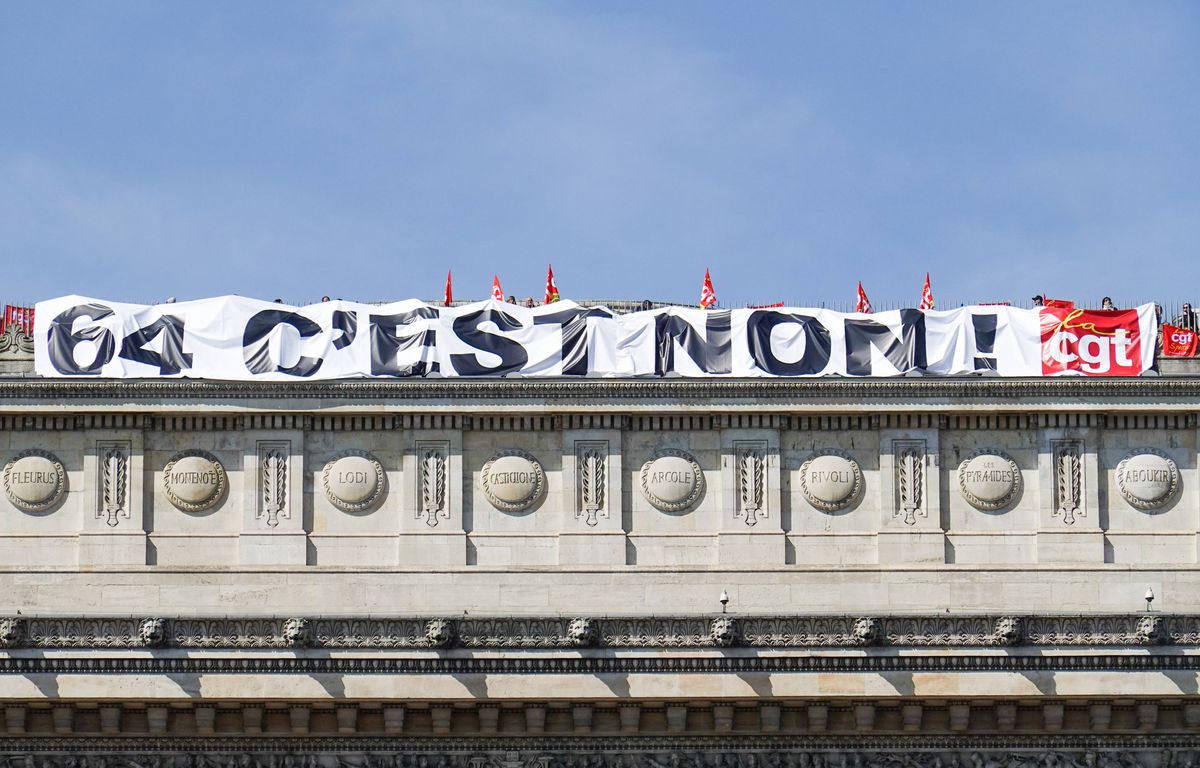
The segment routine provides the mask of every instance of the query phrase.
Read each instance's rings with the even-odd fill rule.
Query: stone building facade
[[[1169,766],[1191,764],[1200,752],[1200,376],[1195,372],[1135,379],[479,380],[349,381],[276,385],[194,381],[43,380],[28,375],[28,343],[0,340],[0,444],[4,491],[0,504],[0,754],[17,766],[528,766],[750,768],[809,766]]]

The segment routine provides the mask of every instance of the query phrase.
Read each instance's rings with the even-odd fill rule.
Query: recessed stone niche
[[[481,482],[485,497],[497,509],[509,512],[523,511],[533,506],[544,493],[546,482],[545,474],[541,465],[533,455],[517,450],[508,450],[496,455],[484,465],[481,474]]]
[[[664,450],[643,465],[641,472],[641,483],[643,495],[652,506],[664,512],[679,512],[687,509],[696,503],[704,491],[704,477],[700,466],[690,454],[675,450]]]
[[[223,496],[227,486],[226,474],[221,464],[214,456],[203,451],[188,451],[177,455],[167,464],[162,473],[164,491],[169,501],[179,510],[191,513],[205,511],[218,503]]]
[[[1004,452],[993,449],[985,449],[973,453],[961,462],[958,469],[959,491],[968,504],[982,511],[994,511],[1002,509],[1012,503],[1021,489],[1021,473],[1015,461]]]
[[[825,511],[840,511],[852,505],[862,492],[863,476],[859,465],[849,454],[839,450],[829,449],[820,452],[806,460],[800,467],[799,476],[802,495],[812,506]]]
[[[3,477],[5,493],[11,503],[18,508],[30,512],[40,512],[51,508],[60,501],[66,491],[66,473],[60,461],[52,453],[32,448],[19,454],[5,465]]]
[[[1138,509],[1149,510],[1160,508],[1173,498],[1179,486],[1179,473],[1176,463],[1164,452],[1151,448],[1142,448],[1132,452],[1119,463],[1116,471],[1119,490],[1127,502]]]
[[[381,463],[366,451],[354,451],[328,462],[323,469],[322,482],[327,498],[337,508],[347,512],[360,512],[371,508],[383,494],[385,486],[385,475]]]

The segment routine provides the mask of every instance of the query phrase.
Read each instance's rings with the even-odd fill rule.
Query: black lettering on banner
[[[980,356],[974,357],[974,370],[979,371],[988,370],[997,371],[994,351],[997,328],[997,315],[993,314],[976,315],[972,313],[971,318],[973,326],[976,349]]]
[[[321,333],[321,327],[313,320],[297,313],[285,310],[268,309],[260,311],[251,317],[245,328],[243,336],[243,351],[246,367],[252,373],[258,374],[275,372],[304,377],[312,376],[318,371],[323,363],[323,358],[301,356],[293,366],[285,367],[272,358],[266,338],[274,328],[282,324],[289,325],[297,330],[301,338],[308,338]]]
[[[193,354],[183,352],[184,321],[176,316],[164,315],[148,325],[138,329],[123,338],[119,357],[157,368],[161,376],[174,375],[192,367]],[[159,335],[162,339],[162,353],[146,347]]]
[[[520,343],[498,334],[482,330],[479,326],[490,321],[502,331],[515,331],[523,327],[515,318],[500,310],[488,308],[466,314],[455,319],[452,326],[455,334],[464,342],[478,350],[495,354],[501,358],[500,364],[492,367],[481,365],[476,354],[450,354],[451,363],[457,373],[462,376],[483,375],[499,375],[518,372],[528,363],[528,353]]]
[[[333,329],[342,333],[332,341],[335,349],[340,350],[353,343],[357,333],[357,313],[342,310],[337,310],[333,312],[332,323]]]
[[[585,376],[589,371],[589,356],[587,326],[587,319],[593,317],[612,318],[613,314],[606,309],[576,307],[540,315],[534,316],[534,325],[557,324],[561,326],[561,355],[563,375]]]
[[[788,376],[818,375],[823,372],[830,362],[832,344],[829,330],[814,316],[773,311],[754,311],[747,320],[747,336],[750,352],[758,367],[771,375]],[[804,352],[798,361],[789,363],[778,360],[772,349],[771,340],[774,328],[786,324],[795,324],[801,327],[796,331],[805,335]]]
[[[655,317],[656,374],[660,376],[675,370],[674,359],[676,341],[682,345],[687,355],[705,372],[711,374],[727,374],[732,372],[732,313],[728,311],[713,311],[706,313],[706,333],[703,338],[694,327],[681,317],[665,312]]]
[[[95,321],[114,315],[112,308],[99,304],[86,304],[72,307],[62,312],[51,321],[48,333],[48,353],[51,364],[60,373],[66,375],[98,375],[105,364],[112,360],[116,347],[113,333],[99,325],[73,332],[74,322],[80,318],[88,318]],[[90,364],[81,366],[75,361],[74,353],[76,346],[84,342],[93,342],[96,346],[96,355]]]
[[[900,313],[901,319],[901,338],[897,338],[887,327],[873,320],[849,318],[844,318],[847,375],[872,376],[872,347],[879,349],[900,374],[912,370],[922,370],[927,369],[925,314],[918,309],[901,309]]]
[[[439,363],[425,361],[425,351],[434,349],[436,342],[436,331],[432,328],[426,328],[401,336],[398,329],[415,321],[439,318],[439,312],[433,307],[421,307],[411,311],[390,315],[369,315],[371,339],[371,374],[403,377],[422,376],[441,371]],[[421,348],[421,360],[401,369],[398,358],[400,353],[415,346]]]

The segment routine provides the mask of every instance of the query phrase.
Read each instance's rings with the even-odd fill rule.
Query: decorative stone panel
[[[386,489],[386,477],[381,463],[367,451],[352,450],[327,463],[322,474],[322,483],[327,497],[334,506],[346,512],[360,512],[370,509],[379,501]]]
[[[3,480],[6,496],[13,505],[27,512],[42,512],[53,508],[62,498],[66,491],[67,476],[63,465],[53,453],[39,449],[29,449],[18,454],[4,466]]]
[[[436,527],[439,521],[450,518],[448,481],[449,467],[449,441],[417,441],[416,446],[417,472],[416,503],[416,519],[424,519],[429,527]]]
[[[1051,513],[1052,517],[1061,517],[1064,524],[1073,526],[1076,516],[1083,517],[1087,514],[1083,502],[1083,443],[1080,439],[1051,440],[1054,504]]]
[[[664,512],[681,512],[695,504],[703,494],[705,485],[703,472],[697,461],[688,453],[672,449],[664,449],[643,465],[640,476],[643,495],[652,506]]]
[[[1018,465],[1008,454],[996,449],[984,449],[973,453],[960,463],[958,470],[958,484],[961,495],[971,506],[984,511],[995,511],[1005,508],[1017,497],[1021,489],[1021,474]]]
[[[740,440],[733,443],[735,489],[736,489],[734,517],[743,519],[747,526],[754,526],[759,520],[768,517],[767,491],[768,479],[768,448],[766,440]]]
[[[576,502],[575,515],[577,519],[582,517],[588,526],[596,526],[600,517],[609,518],[609,500],[607,496],[608,453],[609,445],[607,441],[577,441],[575,445],[576,461]]]
[[[226,492],[227,482],[225,470],[215,457],[205,451],[193,450],[177,454],[165,467],[162,474],[163,487],[169,501],[178,509],[185,512],[195,513],[207,510],[219,502]]]
[[[799,484],[804,498],[816,508],[831,512],[843,510],[852,505],[862,493],[864,481],[860,465],[849,453],[836,449],[825,449],[807,459],[799,468]]]
[[[281,519],[291,519],[288,488],[289,472],[290,441],[264,442],[257,444],[258,462],[258,485],[256,519],[264,521],[268,527],[276,527]]]
[[[484,464],[481,474],[481,482],[484,494],[490,503],[499,510],[510,512],[519,512],[528,509],[536,503],[545,492],[546,478],[540,462],[532,455],[520,450],[513,449],[503,451]]]
[[[893,440],[893,448],[895,471],[895,508],[892,515],[902,518],[907,525],[915,525],[917,518],[928,518],[928,512],[925,496],[926,440]]]
[[[1179,473],[1177,465],[1166,453],[1154,448],[1142,448],[1129,453],[1118,465],[1116,470],[1117,482],[1120,492],[1127,502],[1135,508],[1143,510],[1154,510],[1163,506],[1174,497],[1179,487]]]
[[[126,441],[97,442],[97,457],[100,478],[96,485],[97,493],[96,517],[105,520],[109,526],[116,527],[122,519],[130,519],[129,465],[131,453],[131,444]]]

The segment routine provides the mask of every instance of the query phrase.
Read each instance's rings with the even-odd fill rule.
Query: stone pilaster
[[[720,523],[718,537],[718,560],[721,564],[746,565],[784,562],[785,536],[782,523],[779,431],[774,429],[726,429],[721,432],[721,454]]]
[[[304,436],[301,430],[275,430],[270,432],[248,431],[244,433],[242,470],[244,481],[241,486],[242,529],[239,536],[239,562],[244,565],[305,565],[309,554],[303,502]]]
[[[1087,427],[1072,428],[1051,428],[1038,430],[1039,461],[1037,489],[1027,489],[1039,495],[1039,526],[1037,536],[1037,558],[1039,562],[1084,563],[1098,564],[1105,562],[1103,533],[1099,512],[1098,489],[1098,438],[1095,430]]]
[[[945,534],[941,517],[941,469],[939,465],[939,432],[935,429],[880,429],[880,463],[881,523],[879,533],[879,562],[884,563],[941,563],[945,561]]]
[[[578,429],[563,431],[563,484],[565,504],[559,515],[558,560],[559,564],[598,565],[624,565],[626,557],[626,538],[621,507],[622,487],[621,431],[613,429]]]
[[[466,535],[463,523],[463,449],[461,429],[446,428],[438,430],[409,430],[404,435],[405,446],[400,514],[399,561],[402,566],[422,565],[437,566],[465,565],[466,561]]]
[[[133,430],[117,432],[87,432],[86,437],[92,449],[83,456],[84,474],[87,484],[85,506],[79,538],[79,565],[145,565],[147,561],[147,538],[144,520],[143,432]]]

